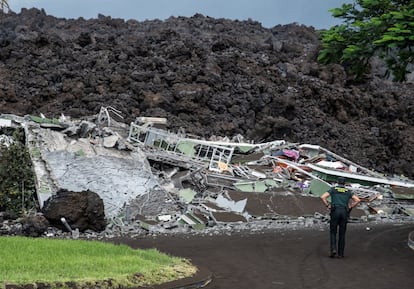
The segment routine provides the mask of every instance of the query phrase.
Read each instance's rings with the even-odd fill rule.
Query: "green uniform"
[[[331,198],[330,227],[330,241],[331,255],[335,255],[337,251],[338,256],[344,257],[345,237],[347,222],[349,214],[349,202],[353,195],[353,192],[341,185],[337,185],[339,186],[332,187],[328,192]],[[338,228],[339,227],[338,245],[336,239]]]
[[[354,193],[343,186],[339,185],[337,186],[332,188],[328,191],[330,195],[331,199],[331,205],[334,207],[343,207],[348,208],[349,202],[353,195],[353,194]]]

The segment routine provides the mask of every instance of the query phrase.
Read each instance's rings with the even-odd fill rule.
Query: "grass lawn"
[[[125,288],[158,284],[190,276],[196,272],[196,268],[185,259],[169,256],[154,249],[144,250],[135,250],[125,245],[116,245],[110,243],[95,241],[16,237],[0,237],[0,288],[4,288],[6,284],[20,285],[33,284],[35,289],[40,284],[48,284],[55,288],[64,288],[75,282],[79,287],[91,285],[98,285],[102,288],[108,288],[121,286]]]

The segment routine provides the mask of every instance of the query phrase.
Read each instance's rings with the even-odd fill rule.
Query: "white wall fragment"
[[[12,123],[11,120],[7,119],[4,119],[0,118],[0,127],[11,127]]]
[[[54,188],[49,188],[49,193],[39,196],[40,202],[44,202],[48,197],[59,189],[77,192],[89,190],[95,192],[103,199],[106,217],[110,218],[119,214],[123,207],[138,196],[146,194],[158,184],[149,167],[145,154],[138,149],[134,151],[119,151],[115,149],[108,149],[101,146],[95,146],[87,139],[79,139],[75,141],[59,132],[43,129],[32,130],[32,139],[42,144],[38,146],[40,154],[37,160],[33,159],[37,177],[42,176],[42,179],[48,178],[48,182],[54,184]]]
[[[224,197],[223,194],[221,194],[217,196],[216,203],[219,207],[231,210],[231,211],[240,213],[243,212],[247,203],[247,198],[236,202],[237,201],[230,200]]]

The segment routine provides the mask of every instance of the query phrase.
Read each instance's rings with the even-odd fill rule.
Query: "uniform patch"
[[[341,193],[344,193],[348,191],[348,189],[341,187],[335,187],[335,191],[336,190]]]

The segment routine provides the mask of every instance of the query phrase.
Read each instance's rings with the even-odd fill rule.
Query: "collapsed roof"
[[[187,135],[183,132],[173,133],[164,129],[166,118],[139,117],[129,125],[123,123],[121,114],[112,107],[102,107],[98,115],[81,120],[73,120],[62,115],[60,119],[30,116],[21,117],[6,115],[0,117],[0,126],[22,125],[25,129],[29,149],[34,166],[37,183],[37,194],[40,207],[49,198],[61,189],[75,192],[93,191],[103,199],[106,217],[113,224],[133,224],[145,230],[163,231],[178,228],[202,229],[225,223],[250,223],[260,220],[275,220],[279,222],[308,219],[313,222],[326,220],[326,210],[318,198],[324,192],[340,177],[345,177],[347,184],[364,202],[352,212],[352,220],[357,221],[366,221],[373,218],[414,218],[414,182],[404,177],[390,178],[352,162],[318,145],[290,143],[280,140],[264,143],[246,142],[240,134],[232,139],[215,137],[209,140]]]

